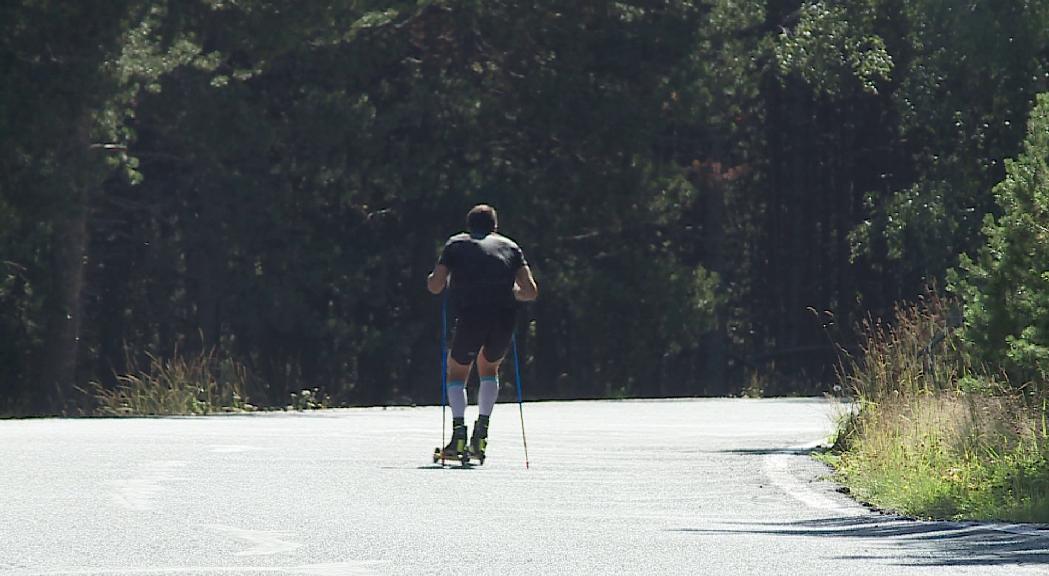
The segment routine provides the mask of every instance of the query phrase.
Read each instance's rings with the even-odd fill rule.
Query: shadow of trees
[[[1003,525],[934,521],[918,521],[896,516],[851,516],[816,519],[792,522],[724,522],[720,527],[707,529],[678,529],[677,532],[715,534],[756,534],[772,536],[842,539],[869,539],[898,546],[899,554],[880,553],[836,556],[841,560],[881,560],[901,566],[992,566],[1016,564],[1049,564],[1049,529],[1030,525]]]

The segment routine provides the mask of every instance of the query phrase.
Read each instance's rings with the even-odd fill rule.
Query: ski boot
[[[467,443],[467,430],[465,425],[453,426],[451,441],[442,449],[435,449],[433,458],[435,463],[439,461],[450,460],[457,460],[464,465],[469,464],[470,454]]]
[[[484,464],[487,445],[488,425],[487,421],[482,422],[480,419],[476,423],[470,441],[469,447],[470,455],[478,461],[480,465]]]

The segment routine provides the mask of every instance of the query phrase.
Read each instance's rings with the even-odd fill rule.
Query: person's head
[[[468,213],[467,218],[467,225],[470,233],[474,235],[486,235],[496,231],[498,227],[497,217],[495,209],[488,205],[484,204],[475,205]]]

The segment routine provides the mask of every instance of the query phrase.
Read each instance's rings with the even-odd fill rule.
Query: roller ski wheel
[[[445,453],[442,458],[442,450],[439,448],[435,448],[432,457],[434,464],[442,463],[447,464],[458,461],[462,466],[466,466],[470,465],[471,456],[469,451],[457,454],[455,453]]]
[[[443,448],[435,448],[433,456],[434,463],[452,461],[459,461],[464,467],[470,464],[470,454],[466,434],[466,429],[464,425],[463,427],[454,428],[452,438],[448,445]]]

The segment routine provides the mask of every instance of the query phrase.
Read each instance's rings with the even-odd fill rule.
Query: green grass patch
[[[93,383],[91,392],[96,404],[94,414],[102,416],[193,415],[229,412],[246,412],[256,410],[246,397],[249,381],[248,373],[244,366],[227,357],[219,357],[213,349],[190,355],[179,354],[177,349],[169,359],[147,354],[147,366],[140,367],[137,361],[129,357],[127,372],[116,376],[117,385],[110,389],[99,383]]]
[[[127,371],[116,376],[116,385],[111,388],[95,381],[87,393],[94,401],[93,416],[141,416],[198,415],[253,412],[261,409],[249,400],[249,390],[258,390],[259,383],[253,379],[244,365],[212,349],[190,354],[181,353],[176,349],[170,357],[164,358],[147,353],[145,365],[141,365],[129,355]],[[332,399],[318,387],[290,392],[287,405],[260,408],[266,410],[307,411],[334,407]]]
[[[932,296],[918,305],[900,308],[890,326],[870,322],[866,327],[867,340],[862,355],[844,362],[840,379],[855,392],[858,409],[841,418],[833,452],[821,458],[836,468],[838,478],[857,499],[878,507],[917,517],[960,520],[1049,521],[1049,432],[1047,428],[1047,403],[1033,386],[1022,390],[1001,384],[971,365],[964,347],[943,326],[948,305]],[[937,343],[941,348],[934,352],[928,343]]]
[[[856,429],[847,449],[837,454],[834,463],[839,477],[857,498],[879,507],[927,518],[1000,520],[1036,522],[1049,520],[1049,460],[1045,433],[1031,417],[1032,413],[1013,398],[1003,397],[936,395],[861,410],[856,417]]]

